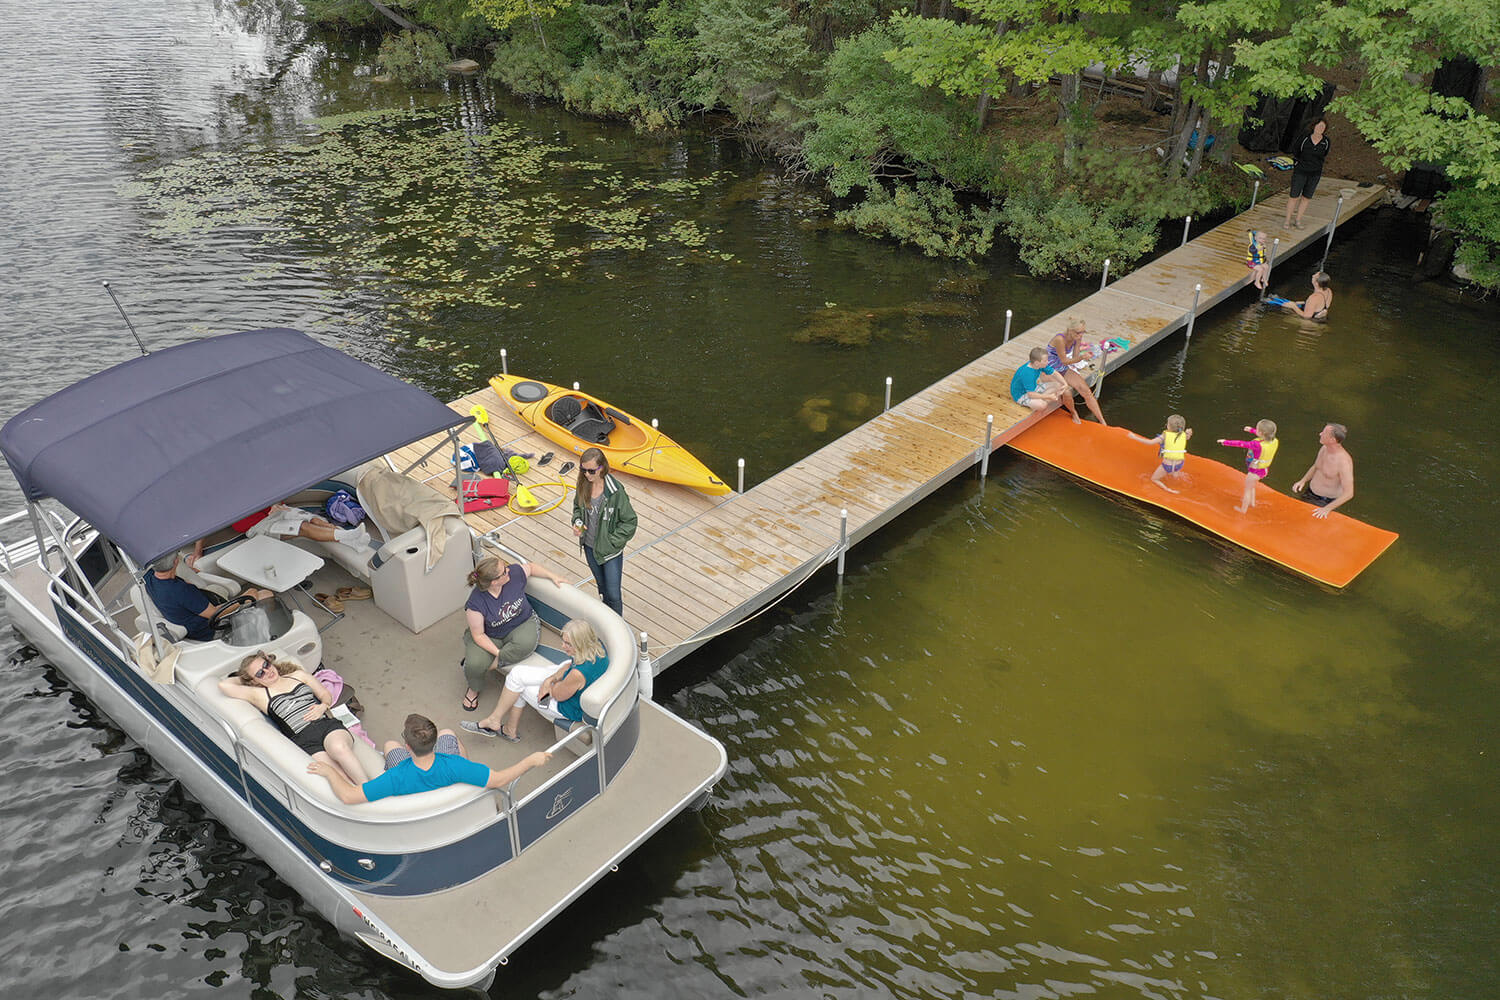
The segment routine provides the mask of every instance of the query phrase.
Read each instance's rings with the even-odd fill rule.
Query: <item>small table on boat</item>
[[[295,602],[307,578],[325,564],[322,558],[297,546],[268,535],[249,536],[227,550],[218,559],[217,566],[252,584],[275,592],[290,594]],[[314,604],[332,617],[319,631],[324,630],[343,617],[318,601],[315,596],[309,595]]]

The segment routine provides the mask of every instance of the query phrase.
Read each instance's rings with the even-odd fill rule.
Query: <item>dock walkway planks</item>
[[[840,554],[985,458],[987,415],[995,416],[987,447],[997,448],[1042,418],[1009,399],[1009,379],[1035,346],[1044,346],[1074,315],[1087,321],[1090,338],[1124,337],[1130,347],[1107,358],[1106,374],[1186,325],[1196,296],[1200,314],[1251,283],[1245,257],[1247,228],[1261,229],[1276,240],[1275,267],[1325,242],[1330,222],[1346,222],[1382,200],[1387,190],[1325,177],[1299,230],[1284,227],[1285,195],[1272,197],[1029,329],[743,493],[711,498],[688,489],[626,475],[626,485],[641,524],[627,551],[624,578],[625,617],[635,629],[647,631],[657,672],[778,598]],[[466,515],[474,529],[586,586],[593,580],[571,531],[571,494],[555,511],[531,517],[503,509]],[[487,387],[450,404],[461,413],[483,404],[496,443],[538,455],[558,448],[531,430]],[[411,472],[452,498],[452,469],[439,453]],[[538,487],[568,456],[560,454],[552,465],[533,468],[523,479],[545,504],[556,498],[555,487]],[[434,437],[389,456],[403,470],[438,442]],[[841,511],[848,511],[847,535],[841,539]],[[472,426],[461,435],[469,442],[478,439]]]

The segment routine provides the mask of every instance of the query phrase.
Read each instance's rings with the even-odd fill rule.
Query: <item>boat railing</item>
[[[6,574],[13,574],[16,568],[36,558],[39,552],[39,546],[35,537],[28,532],[27,538],[9,542],[0,536],[0,566]],[[22,509],[0,518],[0,533],[11,525],[30,520],[28,510]]]
[[[55,608],[64,609],[85,628],[92,632],[104,645],[115,645],[127,658],[133,655],[133,644],[130,638],[118,625],[104,608],[100,607],[96,600],[79,592],[59,575],[48,570],[49,583],[48,592]],[[82,616],[79,609],[87,609],[94,623]],[[96,626],[95,622],[107,628],[109,635],[102,634]]]

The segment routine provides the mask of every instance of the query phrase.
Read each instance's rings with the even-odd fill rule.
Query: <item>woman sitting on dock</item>
[[[244,658],[236,674],[219,682],[219,690],[228,697],[249,702],[266,715],[301,749],[310,754],[324,752],[351,783],[360,784],[366,780],[366,775],[354,752],[353,737],[343,724],[328,715],[335,699],[322,683],[293,663],[275,660],[270,653],[256,652]]]
[[[465,606],[467,625],[463,637],[465,652],[463,667],[468,686],[462,705],[465,711],[475,711],[489,671],[518,662],[534,652],[540,637],[540,622],[525,592],[528,576],[535,575],[550,580],[558,586],[566,586],[567,580],[533,562],[510,564],[491,556],[479,561],[468,582],[475,588]]]
[[[514,666],[506,677],[505,689],[493,714],[478,723],[465,721],[460,724],[466,732],[518,742],[522,699],[550,722],[580,723],[585,721],[580,696],[585,689],[605,674],[609,664],[605,648],[590,624],[583,619],[571,619],[561,629],[561,645],[569,658],[555,669],[549,665],[527,664]]]
[[[1097,400],[1083,376],[1070,366],[1088,360],[1082,352],[1082,339],[1086,329],[1083,319],[1069,317],[1064,332],[1053,337],[1048,345],[1048,370],[1061,376],[1070,388],[1079,394],[1092,414],[1101,425],[1107,425]]]

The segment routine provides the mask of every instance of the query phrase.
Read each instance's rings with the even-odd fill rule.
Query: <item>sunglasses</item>
[[[260,667],[252,672],[252,676],[257,678],[268,672],[276,672],[273,664],[268,660],[263,660]]]
[[[590,476],[599,474],[602,470],[602,467],[589,467],[585,466],[581,467],[581,471],[585,474]]]

